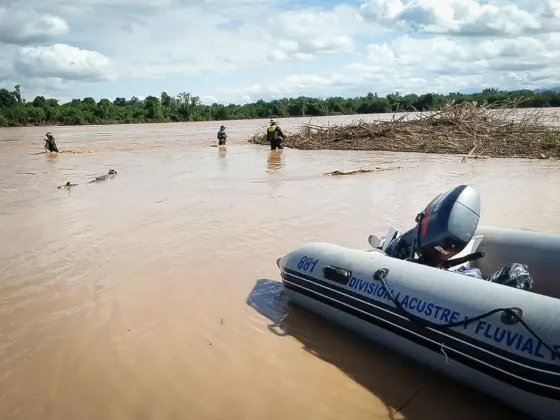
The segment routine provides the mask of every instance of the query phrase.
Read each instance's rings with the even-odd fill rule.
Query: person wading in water
[[[55,139],[53,135],[49,132],[46,133],[46,138],[44,139],[45,143],[45,149],[50,152],[54,152],[58,153],[59,151],[58,147],[57,147]]]
[[[270,124],[267,130],[267,139],[270,143],[271,147],[271,150],[283,149],[283,145],[282,142],[286,139],[282,131],[275,121],[271,119]]]
[[[226,145],[227,137],[227,135],[225,131],[226,127],[222,125],[220,128],[219,132],[217,133],[218,145],[219,147],[224,146]]]

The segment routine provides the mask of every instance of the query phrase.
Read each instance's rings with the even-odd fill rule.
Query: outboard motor
[[[480,219],[480,195],[475,189],[467,185],[461,185],[438,196],[428,204],[424,211],[416,216],[417,226],[392,241],[386,249],[387,254],[396,258],[414,260],[415,254],[419,256],[416,262],[436,267],[443,267],[445,263],[463,250],[474,236]]]

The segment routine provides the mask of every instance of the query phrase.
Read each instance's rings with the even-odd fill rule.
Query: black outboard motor
[[[447,269],[484,256],[484,252],[477,252],[453,259],[459,253],[467,246],[474,236],[479,222],[480,214],[480,195],[473,187],[461,185],[435,198],[416,218],[417,226],[391,241],[385,251],[391,257],[408,260],[438,268]],[[530,291],[533,287],[534,281],[525,264],[517,263],[510,263],[488,277],[483,277],[479,269],[471,269],[468,276],[475,277],[507,286]],[[465,273],[465,271],[455,271],[459,273]],[[417,253],[419,258],[414,259]]]
[[[441,267],[450,259],[462,251],[474,236],[480,219],[480,195],[475,189],[467,185],[461,185],[435,198],[416,218],[417,226],[394,240],[386,249],[387,254],[394,257],[404,259],[414,259],[414,253],[419,255],[417,262],[436,267]]]

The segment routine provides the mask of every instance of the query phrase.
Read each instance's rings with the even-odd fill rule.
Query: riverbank
[[[472,102],[457,104],[449,104],[440,111],[427,114],[403,115],[388,121],[365,121],[361,120],[342,125],[323,125],[305,124],[296,131],[288,134],[284,144],[288,148],[311,150],[327,149],[332,150],[358,150],[454,154],[470,157],[534,158],[539,159],[560,158],[560,131],[550,115],[545,115],[542,109],[520,114],[509,103],[499,108],[492,108]],[[268,144],[265,134],[259,133],[249,139],[250,144]]]

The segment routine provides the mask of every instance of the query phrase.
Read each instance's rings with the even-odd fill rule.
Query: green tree
[[[560,107],[560,91],[534,92],[530,90],[505,91],[490,87],[478,93],[467,94],[454,92],[444,95],[433,93],[403,95],[395,92],[383,97],[374,92],[368,92],[364,96],[351,98],[338,97],[320,98],[305,97],[276,99],[270,101],[260,100],[245,105],[230,104],[226,105],[220,104],[202,105],[199,97],[189,92],[183,92],[174,97],[163,91],[159,96],[149,96],[143,100],[133,97],[129,99],[121,97],[115,98],[112,102],[107,99],[97,101],[93,98],[74,99],[67,103],[60,105],[56,99],[47,99],[43,96],[38,96],[28,103],[23,99],[20,85],[15,85],[12,91],[0,88],[0,126],[108,124],[119,123],[136,123],[178,121],[198,121],[265,118],[362,114],[439,109],[451,101],[459,102],[472,101],[493,104],[508,100],[524,98],[519,107]]]

